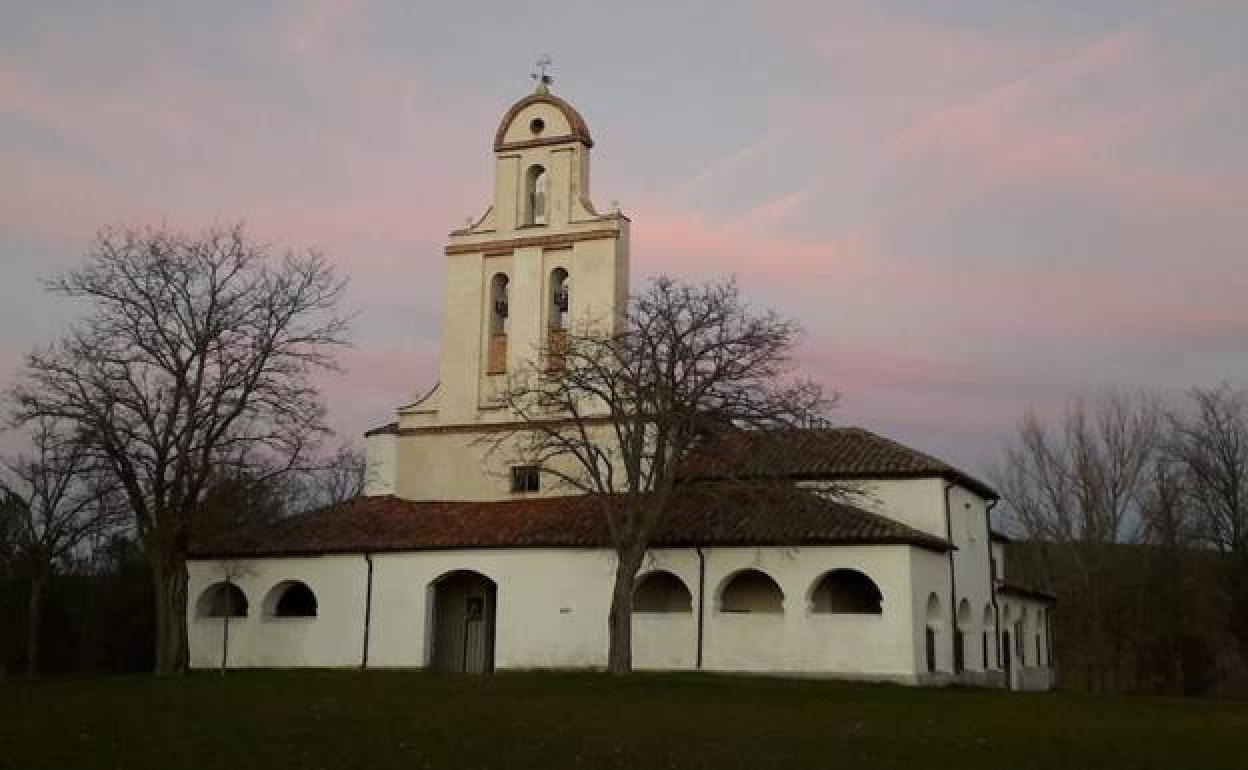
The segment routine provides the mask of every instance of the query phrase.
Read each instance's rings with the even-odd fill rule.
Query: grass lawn
[[[483,677],[373,672],[237,672],[222,676],[206,673],[168,680],[134,677],[11,682],[0,686],[0,768],[229,768],[544,768],[994,768],[1004,770],[1027,768],[1248,768],[1248,703],[1173,699],[924,689],[705,675],[641,675],[620,679],[595,674],[507,673]]]

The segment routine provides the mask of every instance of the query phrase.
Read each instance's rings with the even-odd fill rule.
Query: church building
[[[493,137],[494,196],[482,215],[449,235],[439,383],[418,400],[397,408],[395,421],[367,433],[369,473],[365,495],[345,503],[193,544],[187,608],[193,668],[294,667],[424,668],[485,673],[498,669],[602,669],[607,662],[607,622],[616,560],[602,515],[590,499],[551,487],[538,466],[508,466],[485,438],[517,426],[495,397],[506,376],[577,320],[601,319],[618,324],[629,293],[629,219],[616,208],[600,212],[590,198],[591,135],[585,119],[541,79],[536,90],[507,109]],[[793,431],[796,448],[775,472],[802,484],[851,483],[865,492],[851,503],[829,501],[818,509],[787,512],[738,506],[675,512],[659,530],[637,579],[633,619],[633,661],[637,669],[763,673],[936,685],[958,683],[1018,689],[1049,689],[1053,684],[1051,596],[1007,583],[1004,538],[989,526],[997,495],[989,485],[933,457],[856,426]]]

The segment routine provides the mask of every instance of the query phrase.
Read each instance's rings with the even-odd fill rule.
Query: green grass
[[[168,680],[134,677],[11,682],[0,686],[0,768],[266,768],[785,768],[1063,768],[1248,768],[1248,702],[925,689],[707,675],[639,675],[620,679],[597,674],[509,673],[483,677],[371,672],[234,672],[226,676],[204,673]]]

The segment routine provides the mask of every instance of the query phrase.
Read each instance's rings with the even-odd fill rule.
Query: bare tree
[[[1006,450],[1004,465],[993,474],[1010,512],[1029,538],[1059,546],[1062,559],[1049,561],[1048,583],[1063,587],[1083,639],[1090,679],[1104,686],[1115,661],[1114,648],[1122,640],[1122,626],[1112,616],[1118,608],[1105,601],[1112,581],[1120,574],[1113,569],[1114,545],[1139,541],[1142,523],[1141,508],[1154,471],[1161,421],[1160,409],[1153,399],[1110,392],[1091,403],[1080,399],[1069,405],[1059,430],[1054,432],[1033,412],[1028,412],[1020,423],[1016,442]]]
[[[17,502],[6,496],[0,496],[0,578],[6,577],[15,569],[16,549],[17,511],[10,509]]]
[[[1166,449],[1188,479],[1187,499],[1199,518],[1203,542],[1226,555],[1224,592],[1228,602],[1227,623],[1239,645],[1241,658],[1248,662],[1248,390],[1224,384],[1214,388],[1195,388],[1189,391],[1191,409],[1171,415]]]
[[[155,670],[164,673],[184,671],[187,663],[187,548],[195,517],[205,491],[227,468],[268,455],[282,468],[297,465],[325,429],[322,402],[310,376],[317,370],[336,368],[332,351],[344,343],[349,320],[337,310],[346,285],[320,253],[272,255],[269,247],[249,241],[240,225],[192,236],[165,229],[111,229],[102,231],[84,266],[51,279],[46,285],[53,293],[89,304],[90,313],[53,345],[29,354],[22,378],[13,390],[19,421],[48,417],[67,420],[122,486],[153,574],[157,620]]]
[[[299,509],[306,509],[329,506],[348,501],[363,494],[368,472],[365,455],[358,447],[341,446],[333,454],[313,463],[302,473]]]
[[[653,537],[674,504],[681,469],[697,450],[747,431],[798,426],[830,402],[817,384],[792,379],[794,347],[801,331],[796,323],[771,311],[756,311],[747,304],[734,281],[692,286],[662,276],[629,301],[621,319],[585,323],[574,331],[553,333],[534,361],[514,376],[498,396],[501,404],[518,418],[521,430],[497,434],[494,447],[511,453],[565,489],[596,498],[618,559],[609,616],[609,671],[622,674],[631,670],[631,615],[635,577]]]
[[[112,482],[103,475],[86,448],[52,419],[42,418],[35,423],[32,439],[33,453],[6,458],[0,463],[0,515],[7,519],[14,545],[26,567],[29,578],[27,656],[28,674],[35,675],[40,671],[43,600],[47,583],[57,565],[70,560],[87,539],[115,528],[121,522],[121,512]]]
[[[1200,514],[1208,543],[1223,552],[1248,556],[1248,391],[1225,384],[1215,388],[1195,388],[1189,391],[1191,410],[1170,415],[1167,451],[1179,463],[1190,478],[1191,501]]]

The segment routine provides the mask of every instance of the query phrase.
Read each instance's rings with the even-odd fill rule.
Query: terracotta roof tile
[[[1052,604],[1056,603],[1057,599],[1056,595],[1050,592],[1017,584],[1003,582],[998,589],[1001,594],[1011,595],[1023,598],[1035,600]]]
[[[608,547],[610,542],[599,498],[585,496],[537,498],[488,502],[443,502],[407,501],[391,496],[357,498],[342,504],[289,518],[266,527],[239,530],[192,544],[192,554],[201,558],[294,555],[471,548],[534,547]],[[772,504],[767,491],[710,499],[706,494],[686,492],[651,543],[655,547],[866,544],[903,543],[940,551],[948,550],[946,541],[851,505],[806,494],[800,504]]]
[[[692,461],[686,471],[687,478],[712,478],[730,476],[735,478],[780,477],[799,479],[827,479],[937,477],[955,481],[984,496],[995,499],[999,496],[990,485],[932,456],[858,427],[838,427],[736,434],[729,445],[712,446]]]

